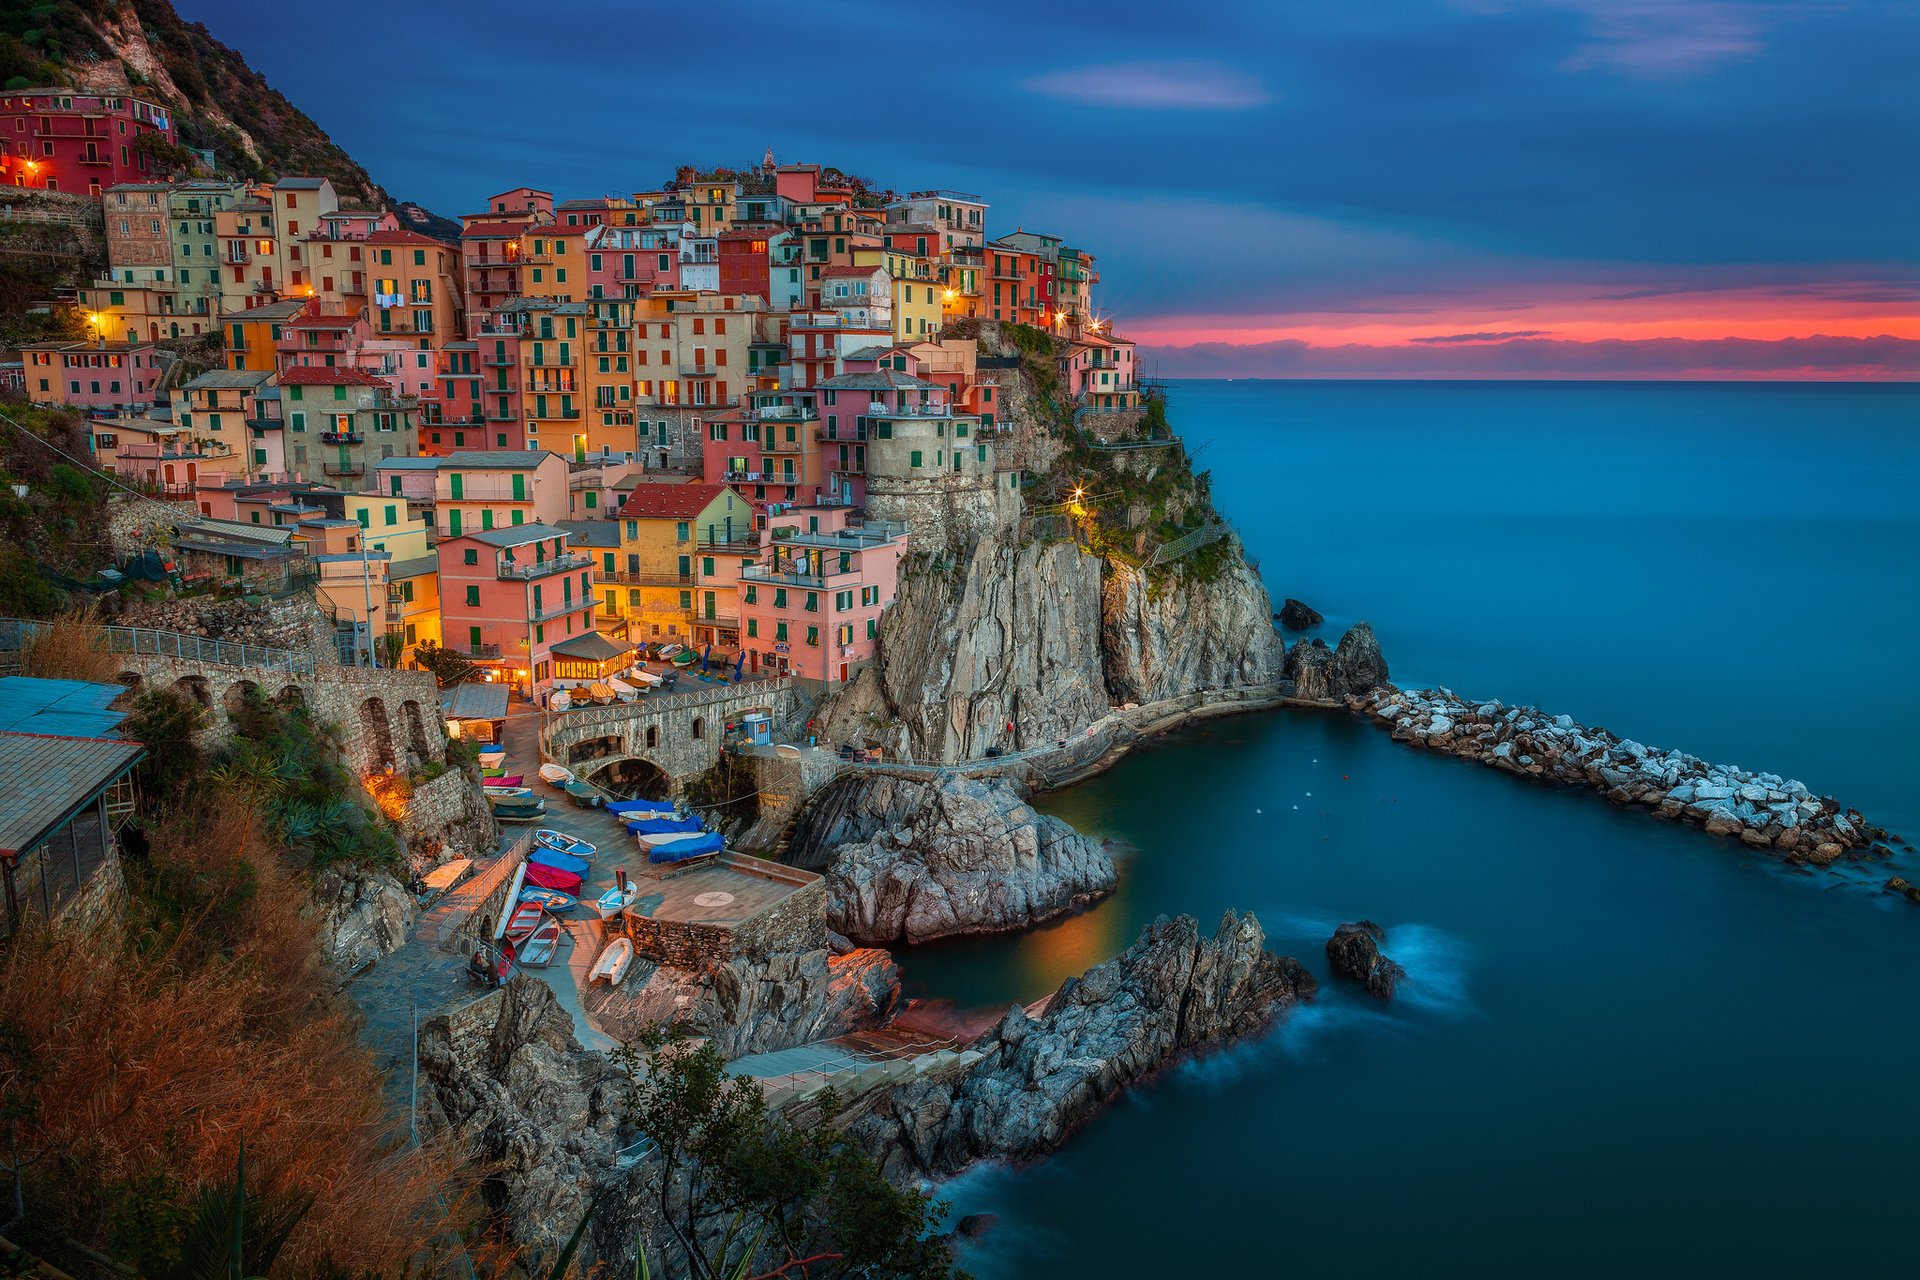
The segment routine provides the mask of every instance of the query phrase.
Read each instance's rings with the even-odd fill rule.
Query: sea
[[[1120,889],[1095,909],[1023,935],[937,943],[901,952],[909,994],[981,1010],[1030,999],[1123,949],[1159,913],[1256,912],[1273,949],[1300,957],[1324,986],[1261,1039],[1175,1067],[1095,1120],[1055,1156],[1025,1168],[977,1168],[939,1189],[954,1211],[998,1219],[961,1260],[975,1276],[1914,1276],[1920,1265],[1911,1230],[1920,1189],[1920,906],[1880,891],[1890,873],[1920,882],[1920,857],[1823,872],[1791,868],[1700,831],[1394,743],[1382,731],[1341,714],[1286,711],[1237,716],[1175,732],[1040,806],[1119,848]],[[1650,744],[1803,780],[1911,841],[1920,828],[1920,384],[1173,382],[1169,412],[1274,597],[1296,596],[1324,614],[1328,643],[1361,618],[1374,626],[1396,682],[1539,706]],[[1328,978],[1323,944],[1338,922],[1376,920],[1408,978],[1389,1004]]]

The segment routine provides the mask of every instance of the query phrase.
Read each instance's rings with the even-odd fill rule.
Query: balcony
[[[741,582],[762,583],[820,589],[825,588],[826,582],[824,575],[812,575],[777,571],[758,566],[749,566],[741,570]]]
[[[716,375],[717,370],[714,366],[697,364],[679,366],[679,373],[685,377],[711,377]]]
[[[602,573],[597,578],[597,583],[630,586],[693,587],[698,584],[695,574],[659,573],[639,573],[618,572],[610,574]]]
[[[578,408],[567,408],[551,410],[543,413],[528,407],[525,414],[530,420],[539,421],[567,421],[580,419],[582,415],[582,410]]]
[[[517,420],[518,415],[511,410],[496,408],[489,408],[484,411],[484,419],[488,422],[512,422]]]
[[[722,630],[735,631],[739,630],[740,622],[737,615],[716,615],[707,616],[695,616],[694,625],[714,628]]]
[[[569,380],[559,383],[536,380],[530,380],[524,384],[525,392],[533,394],[566,395],[578,394],[578,387]]]
[[[590,567],[593,563],[590,557],[569,553],[548,560],[529,563],[500,562],[496,576],[502,580],[528,580]]]
[[[697,549],[704,553],[741,554],[753,554],[759,550],[759,541],[757,537],[745,537],[731,540],[700,539],[697,544]]]
[[[865,443],[869,438],[864,428],[856,427],[851,429],[851,433],[842,433],[832,428],[816,431],[813,436],[818,443]]]
[[[481,363],[485,366],[499,368],[513,368],[518,363],[517,358],[511,355],[489,355],[482,358]]]
[[[357,477],[363,475],[365,471],[364,463],[357,461],[349,461],[343,462],[335,461],[322,464],[322,470],[324,475],[339,477]]]
[[[358,445],[364,443],[364,437],[362,433],[356,432],[323,432],[320,436],[321,443],[327,445]]]
[[[726,483],[748,483],[793,486],[804,483],[796,474],[755,471],[730,470],[726,476]]]
[[[591,612],[595,606],[595,600],[590,596],[577,601],[563,601],[556,605],[545,607],[539,610],[530,612],[527,621],[532,622],[542,622],[579,612]]]
[[[499,660],[502,655],[502,646],[496,643],[471,645],[460,647],[449,646],[465,656],[476,659],[489,660]]]

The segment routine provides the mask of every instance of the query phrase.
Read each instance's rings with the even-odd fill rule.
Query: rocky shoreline
[[[1615,803],[1639,807],[1658,817],[1701,825],[1708,834],[1727,836],[1790,861],[1825,867],[1844,857],[1861,860],[1889,855],[1889,834],[1831,797],[1814,795],[1802,782],[1728,765],[1715,765],[1679,751],[1653,748],[1536,708],[1470,700],[1443,688],[1415,692],[1385,685],[1347,697],[1348,708],[1391,730],[1393,739],[1525,777],[1599,792]]]

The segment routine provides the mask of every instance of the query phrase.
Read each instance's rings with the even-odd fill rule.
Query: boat
[[[606,802],[604,807],[608,812],[624,819],[667,818],[674,817],[677,811],[675,803],[670,800],[619,800]]]
[[[537,904],[550,913],[559,914],[570,910],[578,904],[578,898],[558,890],[536,887],[522,889],[518,898],[518,902]]]
[[[483,791],[490,800],[521,800],[531,798],[533,793],[531,789],[523,786],[488,783],[483,784]]]
[[[674,666],[681,668],[686,668],[699,660],[699,654],[695,651],[688,649],[674,655],[671,660]]]
[[[562,786],[575,780],[571,770],[554,763],[544,763],[539,766],[538,773],[542,780],[554,786]]]
[[[498,821],[506,823],[521,824],[541,821],[547,817],[545,803],[536,799],[529,802],[517,802],[495,801],[492,805],[492,815]]]
[[[478,762],[483,770],[497,769],[504,765],[505,753],[504,747],[492,746],[482,748],[477,755]]]
[[[656,648],[657,657],[664,660],[671,660],[683,651],[683,647],[676,643],[669,643]]]
[[[594,860],[598,847],[590,842],[551,828],[540,828],[534,832],[534,842],[538,847],[552,850],[590,862]]]
[[[577,875],[585,876],[591,865],[586,861],[545,847],[536,846],[529,853],[528,860],[531,864],[553,868]]]
[[[437,895],[453,887],[466,873],[472,867],[472,859],[454,859],[426,873],[421,879],[424,893],[430,896]]]
[[[527,864],[523,862],[515,869],[508,891],[507,902],[518,902],[528,871]],[[510,913],[502,912],[493,931],[492,940],[497,943],[503,936]]]
[[[623,679],[645,686],[658,686],[662,681],[662,677],[650,671],[640,667],[636,667],[627,672]]]
[[[669,832],[693,833],[704,829],[704,822],[696,816],[681,817],[632,819],[625,820],[624,826],[631,834],[655,834]]]
[[[589,983],[603,978],[611,985],[618,985],[632,960],[634,949],[631,939],[623,936],[615,939],[607,945],[596,959],[589,973]]]
[[[703,827],[690,830],[684,830],[661,832],[635,832],[635,839],[640,846],[649,850],[666,845],[685,841],[709,834]]]
[[[572,705],[572,699],[566,690],[557,690],[550,695],[548,706],[550,710],[557,712],[568,710]]]
[[[520,947],[519,963],[526,967],[546,967],[555,958],[563,931],[559,921],[548,918],[539,925]]]
[[[724,847],[724,837],[717,833],[710,832],[655,846],[649,850],[649,861],[655,863],[671,863],[720,852]]]
[[[619,701],[623,703],[632,703],[640,697],[642,691],[637,687],[619,678],[610,676],[605,683]]]
[[[598,896],[595,902],[596,909],[603,918],[609,918],[620,913],[636,899],[639,891],[637,883],[627,878],[623,868],[616,868],[616,884]]]
[[[554,889],[569,893],[577,891],[583,883],[582,876],[550,866],[530,862],[524,865],[524,879],[526,883],[543,888]]]
[[[523,785],[524,779],[522,775],[507,775],[499,773],[484,775],[481,785],[491,787],[519,787]]]
[[[505,937],[517,943],[536,929],[544,913],[540,904],[526,901],[521,901],[516,903],[508,917],[504,932]]]
[[[599,806],[604,798],[601,792],[591,784],[581,781],[571,781],[563,784],[562,789],[575,806],[582,808],[593,808]]]

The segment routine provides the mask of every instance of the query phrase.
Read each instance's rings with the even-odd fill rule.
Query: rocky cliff
[[[397,879],[387,872],[349,866],[329,868],[314,879],[313,912],[318,924],[317,940],[322,952],[339,974],[352,974],[404,945],[420,912],[415,899]]]
[[[651,1022],[677,1026],[709,1040],[727,1059],[809,1043],[881,1025],[896,1009],[900,996],[898,971],[885,950],[862,949],[835,956],[825,950],[779,954],[764,958],[738,958],[699,972],[637,960],[618,988],[595,986],[584,995],[583,1003],[603,1030],[629,1041]]]
[[[949,1175],[980,1159],[1032,1159],[1056,1149],[1073,1130],[1129,1087],[1188,1053],[1231,1042],[1264,1027],[1284,1006],[1313,993],[1317,984],[1297,961],[1265,951],[1263,931],[1255,918],[1227,912],[1213,937],[1204,937],[1193,917],[1158,918],[1127,952],[1064,984],[1036,1019],[1017,1006],[971,1048],[979,1054],[958,1078],[920,1077],[853,1101],[847,1113],[847,1130],[895,1180]]]
[[[991,536],[950,557],[919,556],[903,577],[896,602],[882,620],[880,658],[820,711],[823,732],[831,740],[877,739],[892,757],[944,763],[981,758],[990,747],[1008,751],[1039,747],[1079,733],[1114,707],[1229,686],[1271,683],[1279,678],[1282,652],[1266,590],[1235,547],[1224,558],[1224,569],[1205,577],[1164,569],[1153,574],[1087,553],[1071,542],[1014,543],[1007,537]]]
[[[797,825],[788,859],[827,873],[829,926],[853,941],[873,945],[920,941],[960,933],[1005,931],[1029,927],[1111,891],[1115,883],[1114,863],[1099,843],[1027,805],[1013,784],[1003,779],[913,779],[882,775],[863,775],[840,779],[822,792]]]

